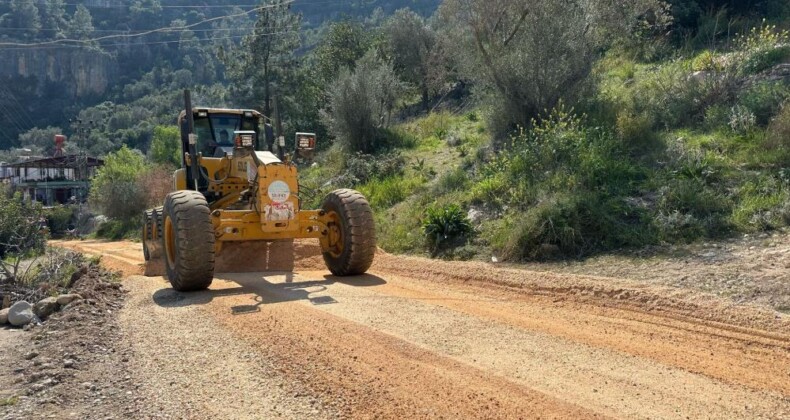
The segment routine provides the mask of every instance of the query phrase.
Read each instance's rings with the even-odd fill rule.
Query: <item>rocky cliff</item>
[[[75,99],[90,95],[100,95],[104,94],[118,73],[116,60],[110,55],[104,52],[86,49],[79,49],[68,47],[59,48],[25,49],[0,51],[0,77],[35,77],[39,85],[38,93],[43,94],[43,86],[48,83],[58,83],[63,84],[64,89],[71,97]]]

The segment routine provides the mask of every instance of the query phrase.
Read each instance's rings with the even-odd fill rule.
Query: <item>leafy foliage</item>
[[[471,223],[461,208],[454,204],[441,207],[430,207],[426,210],[426,214],[422,225],[422,229],[429,243],[435,248],[448,241],[461,237],[467,236],[473,232]]]
[[[595,61],[597,49],[626,34],[648,13],[659,14],[661,10],[659,2],[650,0],[614,4],[606,1],[573,2],[557,1],[524,2],[476,0],[445,0],[439,12],[452,37],[457,40],[455,55],[461,59],[461,69],[464,76],[479,83],[488,96],[491,129],[499,138],[503,138],[518,125],[525,126],[542,112],[552,109],[561,99],[574,100],[581,94]]]
[[[103,167],[99,168],[92,182],[92,187],[90,193],[90,199],[107,217],[123,221],[139,219],[139,215],[147,208],[148,204],[146,193],[146,186],[141,184],[140,177],[148,168],[143,155],[124,146],[118,151],[107,156]]]
[[[4,277],[6,281],[13,283],[26,277],[27,270],[22,268],[22,260],[27,257],[36,256],[44,251],[47,236],[45,231],[46,221],[42,208],[40,204],[23,200],[21,194],[17,193],[10,197],[5,194],[0,194],[0,272]]]
[[[389,124],[401,85],[391,65],[378,58],[375,52],[371,51],[359,60],[354,71],[344,70],[329,92],[329,107],[325,113],[325,121],[331,132],[346,150],[354,152],[373,153],[382,145],[383,131]]]
[[[153,163],[163,165],[170,165],[178,167],[181,163],[181,147],[180,136],[178,127],[158,126],[154,128],[154,133],[150,149],[150,157]]]

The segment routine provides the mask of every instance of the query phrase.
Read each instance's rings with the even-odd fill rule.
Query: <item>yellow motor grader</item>
[[[273,129],[262,114],[253,110],[192,107],[189,91],[185,91],[185,109],[177,119],[181,130],[182,166],[173,175],[173,192],[168,194],[162,207],[148,210],[144,213],[143,246],[147,274],[165,274],[176,291],[206,290],[212,282],[215,272],[245,272],[289,268],[274,261],[282,259],[293,261],[293,240],[297,238],[315,238],[319,240],[325,263],[334,276],[362,275],[371,266],[376,248],[374,220],[368,201],[358,191],[341,188],[326,195],[320,210],[303,210],[296,164],[284,152],[284,137],[275,138]],[[295,153],[309,157],[315,146],[315,134],[298,133]],[[278,154],[273,153],[276,141]]]

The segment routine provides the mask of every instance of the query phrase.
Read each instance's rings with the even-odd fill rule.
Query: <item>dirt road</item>
[[[695,292],[645,285],[630,281],[532,272],[480,263],[453,263],[379,254],[370,275],[341,279],[328,275],[315,246],[298,242],[296,270],[292,273],[218,274],[210,290],[186,295],[173,291],[164,279],[137,275],[142,257],[140,244],[83,241],[58,244],[103,257],[103,263],[130,275],[123,283],[131,294],[118,323],[133,353],[128,364],[150,415],[202,418],[331,417],[396,418],[790,418],[790,318],[775,312],[732,304]]]

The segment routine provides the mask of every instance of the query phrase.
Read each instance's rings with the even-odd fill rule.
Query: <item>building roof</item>
[[[6,165],[6,167],[17,168],[32,167],[72,168],[89,167],[96,167],[101,166],[105,163],[101,159],[80,155],[64,155],[66,156],[55,157],[37,158]]]

